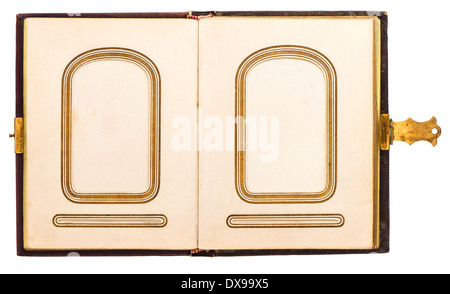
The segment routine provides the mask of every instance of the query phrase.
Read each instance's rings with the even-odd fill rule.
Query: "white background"
[[[281,0],[257,1],[230,0],[226,1],[139,1],[132,0],[122,1],[37,1],[5,1],[0,12],[1,51],[0,148],[0,273],[253,273],[257,274],[278,273],[450,273],[450,217],[449,162],[450,144],[450,95],[449,91],[450,77],[450,41],[447,1],[430,0],[426,1],[349,1],[285,1]],[[13,132],[13,121],[15,109],[15,14],[20,13],[139,12],[182,12],[190,10],[351,10],[388,11],[389,20],[389,104],[391,117],[398,122],[410,117],[418,121],[424,121],[435,115],[443,131],[435,148],[426,142],[419,142],[410,146],[402,142],[395,143],[391,148],[390,205],[390,252],[386,254],[304,256],[223,257],[209,258],[177,257],[16,257],[15,204],[15,168],[13,140],[8,138],[8,134]]]

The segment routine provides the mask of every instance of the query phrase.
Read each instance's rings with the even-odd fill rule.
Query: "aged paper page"
[[[25,137],[24,216],[25,248],[30,250],[53,249],[192,249],[197,247],[197,154],[193,148],[174,148],[172,140],[177,131],[177,122],[180,117],[189,118],[195,128],[197,93],[197,42],[198,22],[181,19],[130,19],[28,18],[25,23]],[[191,133],[191,142],[195,142],[195,132]]]
[[[216,17],[201,20],[199,26],[199,180],[199,248],[207,249],[371,249],[377,246],[377,172],[378,166],[377,125],[378,91],[375,66],[377,58],[376,44],[378,20],[374,18],[281,17]]]

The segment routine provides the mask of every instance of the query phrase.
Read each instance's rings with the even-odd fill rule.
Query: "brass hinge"
[[[437,139],[441,134],[441,128],[437,125],[437,121],[435,117],[433,117],[429,120],[425,122],[417,122],[409,118],[402,122],[395,122],[390,119],[389,114],[381,114],[380,123],[380,144],[381,150],[388,150],[393,143],[393,141],[403,141],[411,145],[415,142],[420,141],[428,141],[435,147],[437,143]]]
[[[9,137],[14,137],[15,143],[15,153],[20,154],[24,153],[24,132],[23,119],[22,117],[18,117],[14,119],[14,134],[9,134]]]

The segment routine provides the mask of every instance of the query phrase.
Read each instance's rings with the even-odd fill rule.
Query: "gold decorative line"
[[[229,228],[332,228],[344,226],[344,217],[340,214],[286,214],[282,215],[268,214],[257,214],[253,215],[230,215],[226,222]]]
[[[90,228],[94,227],[103,228],[115,228],[124,227],[128,228],[149,227],[149,228],[156,227],[163,227],[167,225],[167,217],[164,215],[136,215],[128,214],[130,215],[110,214],[106,215],[98,214],[60,214],[53,217],[53,224],[57,227],[83,227]]]
[[[62,189],[65,196],[71,201],[77,203],[144,203],[152,200],[157,194],[159,190],[160,168],[160,89],[161,85],[159,72],[156,66],[148,57],[134,50],[123,48],[100,48],[85,52],[74,58],[67,66],[64,72],[62,80],[62,129],[61,144],[62,148],[61,161],[61,173]],[[72,89],[73,77],[77,70],[90,63],[104,60],[115,60],[133,63],[143,69],[147,76],[149,83],[149,96],[151,108],[150,113],[150,140],[149,144],[150,160],[150,184],[146,191],[139,193],[78,193],[73,189],[71,181],[71,150],[72,138],[71,134],[72,124]]]
[[[379,127],[380,123],[381,103],[381,23],[379,18],[374,18],[374,41],[374,54],[373,60],[374,76],[373,80],[374,84],[373,86],[375,95],[374,100],[374,129],[373,133],[375,138],[373,146],[373,152],[374,156],[373,161],[374,170],[373,185],[373,202],[374,200],[373,209],[373,237],[372,248],[378,248],[380,244],[380,201],[379,195],[380,187],[380,140],[377,140],[382,133]]]
[[[337,78],[335,69],[330,60],[321,53],[313,49],[301,46],[291,45],[282,45],[264,48],[249,55],[241,64],[238,69],[236,76],[236,114],[237,120],[235,132],[235,180],[237,193],[242,200],[251,203],[317,203],[327,201],[334,193],[336,188],[337,168]],[[328,132],[327,141],[327,155],[326,186],[322,191],[312,192],[253,192],[248,189],[246,183],[246,131],[245,127],[246,107],[246,84],[247,76],[254,67],[261,63],[275,59],[295,59],[309,62],[315,65],[322,71],[326,83],[327,115],[327,128]]]

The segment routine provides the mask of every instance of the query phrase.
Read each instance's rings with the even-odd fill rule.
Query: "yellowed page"
[[[28,18],[25,22],[25,121],[24,230],[25,248],[30,250],[51,249],[192,249],[197,247],[197,229],[196,153],[194,148],[175,150],[171,141],[178,128],[171,127],[179,116],[190,118],[195,129],[197,94],[197,22],[180,19],[126,19]],[[196,139],[192,131],[192,145]]]
[[[215,17],[201,20],[199,26],[199,104],[200,108],[199,133],[200,158],[199,163],[199,248],[207,249],[369,249],[377,246],[376,228],[377,194],[377,106],[378,96],[376,82],[376,27],[379,21],[371,17],[354,18],[300,17]],[[223,133],[225,140],[218,142],[212,138]],[[233,120],[235,116],[246,116],[238,118],[236,129]],[[206,123],[214,117],[216,124]]]

